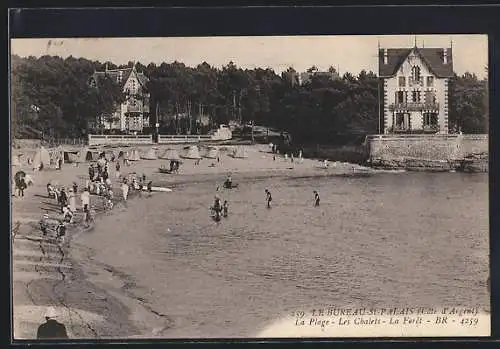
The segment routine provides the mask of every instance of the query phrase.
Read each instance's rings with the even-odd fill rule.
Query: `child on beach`
[[[63,207],[63,220],[66,222],[72,223],[73,221],[73,213],[68,204],[67,206]]]
[[[265,189],[266,196],[267,208],[268,208],[272,207],[270,205],[271,200],[272,202],[272,197],[271,192],[267,189]]]
[[[122,191],[122,196],[124,200],[124,201],[128,201],[127,200],[129,189],[129,187],[127,183],[127,182],[126,178],[123,182],[121,187]]]
[[[81,204],[83,209],[84,217],[84,222],[87,223],[88,223],[89,217],[88,218],[89,212],[90,198],[90,194],[88,188],[87,189],[86,187],[81,195]]]
[[[226,199],[223,204],[223,216],[226,217],[228,216],[228,203]]]

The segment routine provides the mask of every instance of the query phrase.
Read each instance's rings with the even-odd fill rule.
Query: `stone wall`
[[[391,168],[403,168],[412,169],[423,168],[449,170],[459,168],[464,160],[471,157],[487,163],[488,159],[488,135],[447,135],[436,134],[432,135],[378,135],[368,136],[367,141],[367,145],[369,149],[369,160],[373,166]]]

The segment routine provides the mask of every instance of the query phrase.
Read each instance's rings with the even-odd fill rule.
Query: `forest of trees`
[[[379,84],[377,76],[372,72],[361,71],[357,76],[347,73],[334,80],[324,75],[313,76],[310,81],[302,85],[298,84],[296,72],[291,68],[279,75],[270,69],[243,69],[230,62],[220,70],[204,62],[195,67],[190,67],[178,62],[157,64],[151,63],[146,66],[137,62],[137,70],[144,73],[149,79],[148,88],[150,95],[151,125],[157,122],[157,111],[166,116],[185,113],[196,118],[198,114],[210,115],[212,123],[216,125],[240,117],[244,122],[253,120],[255,124],[272,127],[289,132],[294,140],[304,142],[335,143],[353,136],[359,136],[379,132]],[[88,87],[88,79],[95,70],[104,70],[105,64],[110,69],[129,67],[133,65],[117,66],[111,62],[101,62],[71,57],[64,59],[56,56],[28,57],[11,56],[11,103],[13,136],[21,136],[28,130],[38,130],[51,137],[83,137],[99,116],[108,114],[124,97],[119,88],[110,80],[101,84],[99,90]],[[475,75],[468,73],[451,79],[449,122],[451,130],[460,127],[463,133],[487,133],[488,121],[488,96],[487,81],[478,79]],[[166,121],[162,116],[162,128]],[[335,73],[335,69],[331,67],[330,72]]]

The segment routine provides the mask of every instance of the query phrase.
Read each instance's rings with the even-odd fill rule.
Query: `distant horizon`
[[[378,47],[383,48],[411,48],[417,43],[417,47],[453,48],[453,66],[455,74],[462,75],[467,72],[474,74],[481,79],[487,77],[488,55],[488,35],[429,35],[353,36],[299,36],[233,37],[110,38],[30,39],[11,39],[10,53],[24,58],[31,56],[38,58],[45,55],[60,57],[64,59],[72,55],[75,59],[82,58],[103,63],[109,62],[118,66],[125,65],[129,62],[139,62],[144,65],[179,62],[193,68],[204,62],[215,68],[220,69],[231,61],[240,69],[271,69],[278,75],[290,67],[301,73],[314,65],[321,71],[327,71],[331,65],[342,75],[348,72],[353,75],[358,75],[361,71],[372,72],[378,75]],[[123,47],[128,47],[125,55]]]

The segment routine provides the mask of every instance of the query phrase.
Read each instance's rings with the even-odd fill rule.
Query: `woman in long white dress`
[[[72,212],[76,212],[76,195],[71,187],[69,190],[68,200],[69,202],[70,209]]]

